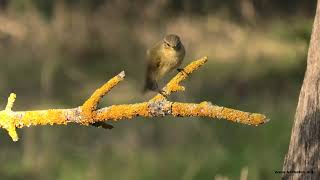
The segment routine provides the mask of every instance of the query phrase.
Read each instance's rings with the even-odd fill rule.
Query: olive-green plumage
[[[155,44],[152,48],[147,51],[147,70],[145,86],[144,90],[153,90],[151,91],[159,90],[157,81],[161,78],[168,72],[179,67],[183,60],[185,55],[185,49],[178,36],[173,34],[169,34],[164,37],[164,39]]]

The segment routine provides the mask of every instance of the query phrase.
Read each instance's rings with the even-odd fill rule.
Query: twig
[[[257,125],[262,124],[268,121],[265,115],[254,113],[245,112],[215,105],[209,102],[202,102],[198,104],[191,103],[171,102],[169,101],[160,93],[150,100],[146,102],[131,104],[113,105],[105,108],[97,109],[97,106],[102,97],[121,81],[125,78],[125,73],[122,71],[121,73],[114,77],[94,92],[91,96],[83,105],[76,108],[68,109],[54,109],[31,111],[11,111],[16,95],[11,93],[5,110],[0,111],[0,127],[6,129],[13,140],[17,142],[18,138],[16,131],[16,128],[28,127],[32,125],[51,125],[55,124],[60,125],[65,125],[70,122],[84,125],[88,125],[93,123],[111,120],[116,121],[126,119],[131,119],[138,116],[147,117],[154,117],[170,115],[177,117],[187,117],[191,116],[206,117],[224,119],[234,122],[251,125]],[[187,78],[190,74],[199,68],[207,61],[207,57],[204,57],[191,63],[180,72],[163,88],[163,91],[167,97],[173,92],[182,91],[186,88],[180,85],[180,82]]]

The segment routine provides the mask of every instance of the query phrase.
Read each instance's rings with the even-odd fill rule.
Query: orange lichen
[[[183,117],[190,116],[198,116],[215,118],[222,119],[231,120],[229,121],[237,122],[250,125],[257,125],[262,124],[268,121],[268,119],[263,115],[262,114],[250,113],[228,108],[217,106],[207,102],[203,102],[199,104],[187,103],[173,103],[172,106],[172,115],[175,116],[179,116]]]
[[[83,104],[81,108],[82,110],[81,115],[82,113],[83,118],[82,122],[87,125],[94,122],[95,117],[97,114],[96,112],[97,106],[102,97],[107,93],[115,86],[121,81],[124,79],[125,75],[124,71],[123,71],[117,75],[107,82],[101,87],[96,90],[87,101]]]
[[[24,126],[39,125],[44,125],[51,124],[49,125],[57,124],[62,125],[60,124],[65,124],[67,123],[65,113],[63,110],[59,110],[49,109],[50,110],[31,111],[24,112],[23,116],[18,120],[16,122],[16,127],[18,127],[20,128]]]
[[[180,72],[174,77],[170,80],[168,84],[162,89],[164,94],[167,96],[170,95],[172,92],[183,91],[186,89],[184,87],[180,85],[180,82],[184,80],[192,73],[196,70],[198,69],[207,62],[207,57],[204,57],[192,62],[187,66]],[[155,96],[151,101],[156,101],[165,98],[162,94],[159,94]]]
[[[149,117],[150,115],[148,107],[148,103],[138,103],[136,104],[131,104],[119,105],[115,105],[108,107],[105,111],[97,113],[96,119],[101,121],[104,120],[115,120],[126,119],[130,119],[134,117],[139,116]]]
[[[110,80],[94,92],[88,100],[80,107],[69,109],[54,109],[34,111],[28,111],[14,112],[11,110],[15,99],[15,94],[12,93],[8,99],[8,102],[5,110],[0,111],[0,127],[6,129],[14,141],[18,141],[18,136],[16,132],[16,127],[21,128],[25,126],[40,125],[66,124],[70,122],[79,123],[83,125],[87,125],[101,121],[112,120],[130,119],[138,116],[149,117],[164,116],[169,115],[185,117],[188,116],[198,116],[225,119],[233,122],[237,122],[245,124],[258,125],[267,122],[268,120],[265,115],[246,112],[214,105],[209,102],[203,102],[199,104],[172,102],[168,101],[167,97],[173,92],[186,90],[180,83],[207,61],[207,56],[200,59],[191,63],[175,76],[163,89],[163,94],[158,94],[153,98],[147,102],[133,104],[115,105],[97,110],[97,106],[101,98],[115,86],[124,79],[125,74],[122,72]]]

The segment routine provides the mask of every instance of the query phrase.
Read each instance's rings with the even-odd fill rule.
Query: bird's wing
[[[152,47],[152,48],[147,51],[147,73],[153,72],[153,73],[157,72],[158,69],[160,65],[161,60],[161,56],[160,58],[158,50],[159,48],[159,44],[156,44],[156,45]]]

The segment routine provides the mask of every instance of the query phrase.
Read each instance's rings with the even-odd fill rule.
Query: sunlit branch
[[[192,103],[171,102],[166,99],[171,93],[186,90],[180,83],[196,70],[206,63],[208,57],[204,57],[192,62],[174,77],[170,81],[163,89],[163,93],[157,95],[148,101],[134,104],[112,105],[108,107],[97,109],[98,104],[102,97],[108,93],[111,89],[124,79],[125,75],[123,71],[111,79],[93,93],[89,99],[85,101],[83,105],[75,108],[67,109],[54,109],[30,111],[12,111],[12,107],[15,101],[16,95],[12,93],[10,94],[6,108],[2,111],[0,111],[0,127],[6,129],[14,142],[18,140],[18,136],[16,130],[18,128],[40,125],[65,125],[71,122],[83,125],[87,125],[98,122],[109,121],[114,121],[131,119],[138,116],[146,117],[148,118],[171,115],[175,117],[188,117],[192,116],[213,118],[229,120],[230,121],[250,125],[261,125],[269,120],[265,115],[254,113],[245,112],[216,105],[210,102]]]

